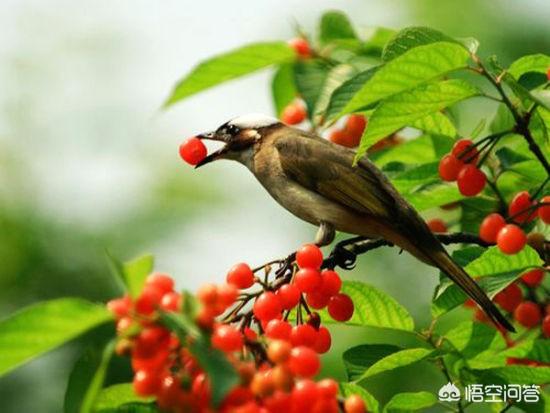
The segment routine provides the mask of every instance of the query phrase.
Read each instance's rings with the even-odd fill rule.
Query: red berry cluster
[[[223,352],[239,374],[240,382],[226,396],[217,411],[241,413],[305,412],[363,413],[367,410],[363,401],[359,396],[351,396],[344,400],[338,397],[338,384],[332,379],[313,381],[321,366],[319,354],[327,352],[331,345],[331,336],[327,328],[322,326],[319,314],[308,310],[327,307],[331,317],[339,321],[349,320],[353,313],[353,303],[348,296],[340,292],[342,283],[338,274],[331,270],[321,270],[324,255],[317,246],[308,244],[300,248],[295,255],[296,265],[290,274],[291,278],[282,283],[261,281],[246,263],[238,263],[229,270],[225,283],[220,285],[208,284],[201,287],[196,294],[201,308],[193,314],[196,326],[209,335],[211,346]],[[189,350],[190,337],[183,342],[162,323],[161,312],[185,312],[184,300],[191,299],[175,292],[173,280],[166,274],[154,273],[149,276],[140,295],[133,300],[128,296],[112,300],[107,305],[117,320],[117,354],[130,354],[134,373],[133,387],[136,393],[143,396],[155,396],[159,408],[168,412],[213,412],[209,378]],[[296,324],[292,325],[288,320],[292,310],[296,312]],[[249,293],[245,291],[255,285],[263,287],[259,292]],[[246,304],[253,300],[253,305],[245,313]],[[301,311],[305,308],[308,316],[302,319]]]
[[[336,128],[331,131],[329,135],[329,140],[335,143],[346,147],[353,148],[357,147],[359,144],[362,136],[367,124],[367,120],[364,115],[356,114],[352,114],[347,119],[343,128]]]
[[[454,145],[450,154],[444,155],[439,164],[439,175],[445,181],[451,182],[456,181],[459,191],[465,196],[474,196],[480,193],[484,189],[486,182],[486,176],[483,171],[476,166],[479,158],[479,151],[471,139],[460,139]]]

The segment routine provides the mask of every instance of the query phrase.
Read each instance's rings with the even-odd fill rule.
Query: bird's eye
[[[232,124],[229,124],[226,129],[229,134],[233,136],[237,135],[240,131],[240,129],[236,126]]]

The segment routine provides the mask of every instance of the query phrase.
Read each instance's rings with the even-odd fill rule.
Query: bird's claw
[[[357,255],[346,248],[337,244],[334,248],[332,252],[329,257],[329,262],[333,268],[337,266],[343,269],[348,270],[355,268],[356,263]]]

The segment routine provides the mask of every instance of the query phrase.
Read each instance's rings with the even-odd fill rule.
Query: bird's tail
[[[424,254],[425,259],[441,270],[453,281],[471,298],[481,307],[494,323],[503,327],[508,331],[515,332],[514,328],[511,324],[502,314],[492,301],[474,280],[467,274],[465,270],[454,261],[445,250],[443,250]]]

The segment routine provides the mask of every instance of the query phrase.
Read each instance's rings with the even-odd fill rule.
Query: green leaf
[[[537,72],[541,73],[546,74],[550,66],[550,56],[542,54],[534,54],[532,55],[524,56],[513,62],[508,69],[508,73],[510,73],[518,81],[522,75],[529,72]]]
[[[135,394],[131,383],[124,383],[113,385],[102,390],[99,394],[96,400],[93,411],[97,413],[116,413],[124,411],[132,411],[130,410],[125,410],[124,406],[140,404],[146,408],[146,403],[154,401],[154,397],[141,397]],[[158,410],[143,410],[143,412],[153,412]]]
[[[431,185],[419,191],[410,193],[404,193],[403,196],[419,211],[423,211],[458,201],[464,198],[460,193],[455,185],[451,185],[444,183],[440,183],[435,185]],[[399,181],[394,181],[394,184],[399,191],[403,183]]]
[[[390,97],[381,102],[370,117],[369,122],[363,135],[356,157],[356,161],[365,155],[368,148],[381,139],[416,121],[465,99],[480,94],[479,89],[462,80],[455,79],[421,85],[416,88]]]
[[[447,116],[440,112],[435,112],[423,118],[421,118],[413,122],[410,126],[423,131],[429,134],[442,135],[452,137],[454,138],[456,136],[457,132],[455,127],[451,121]]]
[[[547,340],[538,338],[539,331],[531,337],[518,342],[516,342],[514,346],[506,349],[503,353],[506,357],[511,357],[532,360],[544,363],[550,363],[550,346]]]
[[[330,11],[323,14],[321,18],[319,32],[319,39],[321,44],[326,44],[335,40],[348,39],[356,39],[357,37],[352,25],[347,17],[344,13],[337,11]]]
[[[352,66],[345,64],[335,66],[331,69],[326,78],[322,87],[321,93],[318,96],[314,110],[314,115],[323,115],[328,107],[332,95],[335,90],[355,72]]]
[[[423,392],[409,393],[401,393],[394,395],[384,408],[384,413],[399,413],[414,412],[428,408],[437,403],[437,399],[435,395],[429,392],[421,391]]]
[[[438,42],[411,49],[382,66],[361,88],[342,110],[342,114],[354,112],[395,94],[414,88],[423,83],[441,76],[455,70],[466,67],[469,54],[463,47],[455,43],[443,42]]]
[[[376,152],[369,156],[372,161],[379,167],[382,167],[388,163],[397,162],[405,164],[423,164],[430,163],[436,160],[436,156],[430,136],[426,135],[412,140],[408,140],[398,145],[391,147],[384,151]]]
[[[290,61],[294,59],[294,51],[284,42],[267,42],[251,44],[211,58],[201,63],[197,66],[177,84],[164,105],[166,107],[197,93],[224,82],[249,74],[265,67]]]
[[[97,305],[81,299],[71,298],[64,298],[39,303],[25,308],[0,322],[0,375],[7,373],[24,363],[48,351],[69,341],[91,329],[112,319],[111,315],[103,305]]]
[[[315,113],[315,108],[324,84],[329,72],[330,68],[326,63],[318,60],[306,60],[302,61],[296,62],[294,66],[294,78],[296,87],[299,94],[302,97],[306,104],[309,118],[312,119]]]
[[[135,298],[138,297],[142,290],[148,275],[152,272],[154,265],[154,257],[151,255],[145,255],[123,264],[123,273],[125,281],[131,296]]]
[[[378,374],[415,363],[425,359],[433,353],[433,349],[419,348],[412,348],[399,351],[385,357],[379,360],[366,370],[356,381],[360,381]]]
[[[535,367],[516,365],[511,365],[507,366],[483,370],[475,370],[474,372],[482,384],[497,384],[501,383],[516,384],[524,384],[528,385],[539,384],[546,384],[550,383],[550,367],[539,366]]]
[[[331,121],[338,117],[346,105],[368,80],[375,74],[379,67],[377,66],[359,73],[343,83],[342,85],[335,89],[331,96],[326,110],[325,117],[328,121]]]
[[[88,349],[76,363],[70,375],[65,397],[64,408],[64,413],[90,413],[95,405],[95,401],[102,388],[105,378],[108,366],[114,351],[115,341],[110,341],[103,349],[95,348]]]
[[[384,48],[382,55],[382,60],[387,61],[392,60],[413,48],[420,46],[442,41],[449,42],[454,42],[454,40],[450,37],[437,30],[426,27],[410,27],[401,30],[388,42]]]
[[[271,84],[273,100],[277,117],[280,117],[283,110],[287,105],[293,102],[297,95],[296,87],[294,83],[293,64],[282,64],[275,73]]]
[[[395,30],[384,27],[378,27],[374,28],[371,28],[368,33],[362,47],[361,54],[374,56],[380,58],[382,54],[383,49],[388,42],[395,36],[396,32]]]
[[[403,349],[397,346],[386,344],[366,344],[353,347],[347,350],[342,355],[347,374],[348,380],[355,381],[361,377],[364,373],[367,370],[378,361]]]
[[[346,398],[352,395],[356,395],[360,396],[363,400],[365,404],[366,410],[370,413],[379,413],[379,404],[377,400],[363,387],[355,383],[340,383],[341,393],[344,398]]]

